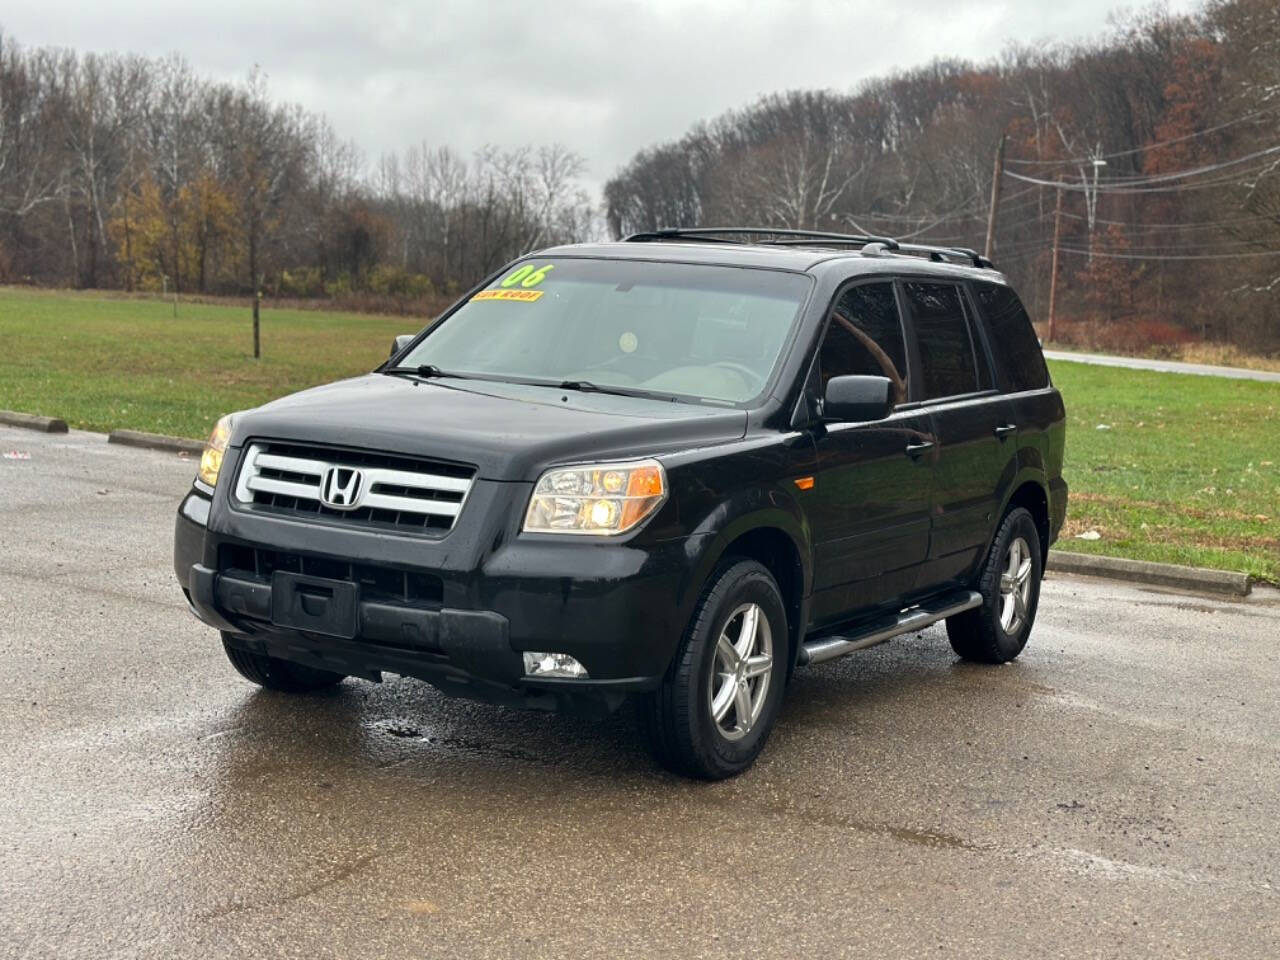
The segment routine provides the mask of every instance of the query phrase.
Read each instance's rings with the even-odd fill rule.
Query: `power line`
[[[1061,247],[1061,252],[1112,259],[1135,260],[1171,260],[1175,261],[1198,260],[1228,260],[1280,256],[1280,250],[1246,252],[1215,254],[1159,255],[1112,253],[1102,251],[1065,247]]]
[[[979,218],[985,214],[985,210],[978,206],[957,207],[949,213],[939,216],[929,213],[915,214],[867,211],[840,215],[859,219],[896,221],[913,224],[929,223],[933,224]],[[1002,203],[1002,209],[1008,209],[1003,203],[1037,192],[1037,187],[1028,187],[1007,195]],[[963,202],[970,204],[979,198],[975,196]]]
[[[1268,163],[1252,169],[1221,177],[1189,183],[1160,186],[1109,186],[1100,184],[1097,188],[1087,185],[1082,186],[1067,182],[1062,183],[1061,189],[1065,192],[1100,195],[1129,195],[1178,193],[1224,186],[1245,186],[1247,176],[1263,173],[1275,165]],[[1043,186],[1057,185],[1053,182],[1048,181]],[[1005,174],[1009,176],[1017,176],[1010,173]]]
[[[1166,174],[1154,175],[1147,177],[1099,179],[1091,185],[1086,181],[1078,184],[1068,181],[1048,180],[1030,177],[1007,170],[1005,175],[1022,182],[1075,192],[1096,193],[1157,192],[1141,188],[1214,172],[1280,153],[1280,145],[1276,145],[1230,160]],[[1195,188],[1195,184],[1178,185],[1175,189]],[[1257,172],[1269,165],[1263,164]]]
[[[1095,160],[1112,159],[1160,149],[1167,146],[1203,137],[1234,125],[1271,113],[1280,108],[1268,107],[1196,132],[1134,149],[1099,155],[1095,157],[1073,158],[1058,160],[1028,160],[1010,159],[1005,162],[1030,166],[1046,166],[1089,165]]]
[[[1021,230],[1033,224],[1044,223],[1051,217],[1048,213],[1023,219],[1010,224],[1002,222],[999,229],[998,239],[1000,235],[1006,235],[1012,231]],[[953,234],[939,237],[925,234],[919,237],[920,241],[938,244],[951,243],[957,241],[968,241],[974,238],[975,232],[960,234]],[[1005,246],[997,244],[997,251],[1003,251]]]
[[[1199,252],[1220,250],[1225,251],[1235,250],[1241,252],[1251,249],[1256,249],[1261,245],[1251,241],[1227,241],[1220,243],[1188,243],[1172,245],[1142,244],[1130,246],[1112,247],[1113,252],[1120,253],[1147,254],[1154,255],[1173,254],[1181,252]],[[1095,253],[1104,251],[1095,246]]]
[[[1116,225],[1130,227],[1136,230],[1177,229],[1184,229],[1222,226],[1264,222],[1280,224],[1280,217],[1272,216],[1255,216],[1215,221],[1208,221],[1177,223],[1141,223],[1095,218],[1094,224]],[[1064,212],[1063,216],[1072,219],[1083,221],[1089,220],[1086,216]]]

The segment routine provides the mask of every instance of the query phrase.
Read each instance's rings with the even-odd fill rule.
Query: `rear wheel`
[[[988,663],[1004,663],[1016,658],[1027,642],[1036,615],[1042,572],[1041,548],[1038,530],[1032,515],[1020,506],[1010,511],[1003,520],[992,543],[977,586],[984,600],[980,606],[947,619],[947,631],[953,650],[964,659]]]
[[[314,668],[246,650],[239,646],[224,633],[223,638],[224,649],[231,664],[242,677],[264,688],[284,692],[299,693],[310,692],[330,687],[346,678],[343,674]]]
[[[642,717],[655,758],[672,771],[702,779],[723,779],[748,768],[763,747],[775,721],[784,686],[789,646],[785,610],[777,582],[764,566],[752,560],[728,560],[718,567],[700,601],[662,686],[642,703]]]

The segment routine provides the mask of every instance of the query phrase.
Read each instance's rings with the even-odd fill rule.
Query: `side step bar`
[[[879,644],[900,635],[920,630],[948,617],[981,606],[982,598],[978,592],[960,591],[931,600],[893,616],[875,621],[856,633],[846,636],[831,636],[802,643],[797,663],[803,665],[818,663]]]

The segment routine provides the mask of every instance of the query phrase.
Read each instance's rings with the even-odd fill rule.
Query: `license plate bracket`
[[[303,575],[282,571],[275,571],[272,577],[271,622],[278,627],[315,633],[352,640],[358,634],[359,604],[358,586],[351,582]]]

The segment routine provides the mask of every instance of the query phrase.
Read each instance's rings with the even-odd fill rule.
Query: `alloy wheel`
[[[747,735],[759,719],[767,699],[773,663],[773,643],[768,618],[757,603],[743,603],[731,613],[718,639],[708,687],[710,712],[718,731],[726,740],[737,741]]]
[[[1028,618],[1031,591],[1033,566],[1029,545],[1023,537],[1017,537],[1010,543],[1005,559],[1004,570],[1000,578],[1001,607],[1000,612],[1000,625],[1007,635],[1015,635]]]

